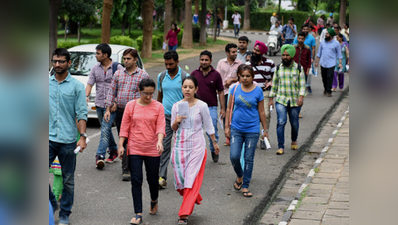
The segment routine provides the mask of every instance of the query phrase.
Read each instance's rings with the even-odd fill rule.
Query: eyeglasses
[[[67,62],[67,60],[51,60],[53,64],[58,64],[56,63],[63,64]]]
[[[141,93],[145,96],[153,96],[155,94],[153,93],[149,93],[143,92]]]

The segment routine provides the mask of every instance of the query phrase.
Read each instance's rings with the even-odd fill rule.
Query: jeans
[[[217,25],[217,38],[220,34],[221,26],[219,25]]]
[[[241,132],[232,128],[231,129],[231,136],[230,155],[230,159],[235,172],[238,178],[243,176],[243,181],[242,188],[248,188],[249,186],[252,174],[255,151],[259,137],[259,133],[247,133]],[[244,155],[245,167],[243,171],[240,160],[243,144],[244,142],[244,147],[245,151]]]
[[[283,45],[282,40],[282,36],[279,36],[278,39],[280,49]]]
[[[285,39],[284,45],[285,44],[291,44],[292,46],[294,39]]]
[[[333,80],[334,71],[334,67],[326,68],[325,68],[321,66],[322,79],[324,87],[324,91],[325,90],[327,94],[331,94],[332,93],[331,91]]]
[[[290,106],[290,101],[287,106],[283,106],[285,105],[276,102],[275,106],[277,114],[277,130],[278,148],[284,149],[284,144],[285,126],[287,122],[287,114],[289,114],[289,119],[291,126],[291,138],[292,142],[293,142],[297,141],[299,126],[299,115],[301,108],[301,106],[293,107]]]
[[[176,51],[178,46],[178,44],[177,44],[173,46],[169,45],[169,51],[173,50]]]
[[[115,122],[117,129],[118,135],[120,135],[120,129],[123,116],[124,112],[124,109],[119,109],[116,111]],[[122,173],[129,173],[128,158],[128,154],[123,154],[122,161]],[[127,148],[127,139],[126,139],[123,144],[123,146],[126,152],[128,153]]]
[[[160,157],[153,157],[137,155],[129,155],[129,166],[131,177],[131,189],[134,205],[134,209],[135,213],[142,213],[142,193],[143,173],[142,164],[145,163],[146,176],[149,187],[150,195],[152,201],[158,199],[159,191],[159,178],[158,174],[160,161]]]
[[[218,121],[217,106],[210,106],[212,107],[208,107],[210,112],[210,115],[212,119],[212,121],[214,128],[215,132],[215,136],[218,143],[219,138],[217,125]],[[211,141],[210,135],[209,135],[206,133],[209,139],[209,144],[210,150],[213,154],[215,151],[212,140]]]
[[[112,132],[112,125],[114,120],[116,116],[116,112],[112,113],[111,114],[109,122],[106,122],[103,118],[106,111],[106,108],[104,108],[96,107],[97,114],[101,127],[101,137],[99,145],[97,151],[96,155],[101,155],[105,157],[106,153],[106,148],[107,150],[108,146],[110,151],[117,151],[117,145],[115,142]]]
[[[171,152],[171,142],[173,134],[173,131],[171,127],[171,115],[169,115],[165,114],[166,126],[165,133],[166,131],[166,136],[163,140],[163,146],[164,150],[161,156],[160,157],[160,166],[159,177],[162,177],[167,180],[167,168],[169,164]]]
[[[240,24],[233,24],[234,26],[234,30],[235,36],[238,36],[239,34],[240,28]]]
[[[49,168],[57,155],[58,156],[61,167],[64,188],[63,188],[61,201],[60,204],[60,208],[59,217],[64,216],[69,216],[71,213],[71,209],[73,205],[74,197],[74,174],[76,166],[76,154],[73,152],[76,147],[76,142],[71,143],[67,144],[49,141]],[[50,188],[49,191],[49,195],[51,203],[56,202],[55,197]]]

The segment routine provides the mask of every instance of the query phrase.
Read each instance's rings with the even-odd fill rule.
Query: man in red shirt
[[[307,81],[309,72],[311,65],[311,50],[309,46],[304,44],[305,39],[306,35],[303,31],[299,32],[297,38],[298,44],[293,45],[296,49],[296,53],[293,59],[300,67],[301,65],[305,76],[306,83]],[[299,115],[300,119],[302,117],[301,112]]]

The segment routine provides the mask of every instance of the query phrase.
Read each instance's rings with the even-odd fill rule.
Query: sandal
[[[239,183],[238,184],[237,179],[234,184],[235,185],[233,185],[235,190],[241,190],[241,189],[243,182],[243,181]],[[235,186],[236,183],[237,186]]]
[[[184,218],[183,220],[183,218],[179,218],[178,221],[178,225],[187,225],[188,223],[188,218]]]
[[[282,149],[278,149],[280,150],[277,150],[276,154],[279,155],[280,155],[284,154],[284,150]]]
[[[293,144],[291,144],[291,149],[293,150],[297,150],[298,146],[296,141],[296,144],[291,143]]]
[[[157,210],[158,206],[157,208],[158,203],[158,199],[157,198],[155,202],[154,203],[151,199],[150,206],[150,214],[152,215],[156,214]],[[154,213],[153,210],[156,206],[156,210]]]
[[[135,217],[136,222],[134,222],[130,221],[130,224],[135,225],[143,223],[142,222],[142,215],[138,215],[138,213]],[[139,220],[138,222],[136,221]]]
[[[253,196],[251,192],[249,191],[245,192],[242,192],[243,196],[246,197],[252,197]]]

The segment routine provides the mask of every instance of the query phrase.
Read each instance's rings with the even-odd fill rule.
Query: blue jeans
[[[208,107],[210,112],[210,115],[212,119],[212,121],[214,128],[215,132],[215,136],[218,143],[219,138],[217,125],[218,121],[217,106],[210,106],[212,107]],[[209,135],[206,133],[209,139],[209,143],[210,151],[214,153],[215,149],[214,148],[213,143]]]
[[[99,120],[101,127],[101,137],[97,151],[96,155],[100,155],[105,157],[106,153],[106,148],[107,150],[108,146],[110,151],[117,151],[117,145],[115,142],[112,132],[112,125],[114,120],[116,116],[116,112],[112,113],[111,114],[109,122],[106,122],[103,118],[107,108],[103,108],[97,107],[96,111],[97,111],[98,120]]]
[[[285,44],[291,44],[292,46],[294,39],[285,39],[284,45]]]
[[[234,26],[234,30],[235,36],[239,35],[240,28],[240,24],[233,24]]]
[[[285,126],[287,122],[287,114],[289,114],[289,119],[291,126],[291,138],[292,142],[293,142],[297,141],[299,126],[299,115],[301,108],[301,106],[293,107],[290,106],[290,101],[287,106],[283,106],[285,105],[276,102],[275,106],[277,114],[277,130],[278,148],[280,148],[284,149],[284,142]]]
[[[178,44],[177,44],[173,46],[169,45],[169,51],[173,50],[176,51],[178,46]]]
[[[249,186],[252,174],[255,151],[259,137],[259,132],[255,133],[247,133],[241,132],[232,128],[231,129],[231,136],[230,155],[230,159],[233,167],[238,178],[243,176],[243,181],[242,188],[248,188]],[[244,147],[245,151],[244,155],[245,167],[243,171],[240,160],[243,144],[244,142]]]
[[[61,167],[63,182],[64,187],[62,192],[62,196],[60,204],[60,208],[59,216],[69,216],[71,213],[71,209],[73,205],[74,197],[74,174],[76,166],[76,154],[73,152],[76,147],[76,142],[66,144],[49,141],[49,168],[57,155],[58,156]],[[50,188],[49,192],[50,202],[56,202],[55,197]]]

